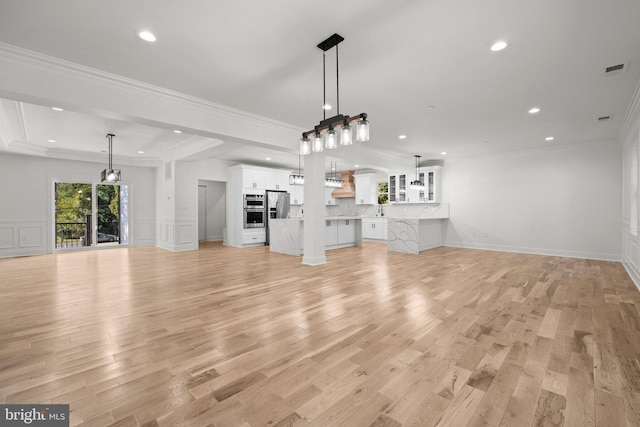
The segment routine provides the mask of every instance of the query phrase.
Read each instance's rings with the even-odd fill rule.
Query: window
[[[377,191],[378,199],[378,204],[382,205],[383,204],[388,204],[389,202],[389,186],[388,182],[380,182],[382,183],[378,183]]]

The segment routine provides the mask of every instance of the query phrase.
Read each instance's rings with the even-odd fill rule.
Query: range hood
[[[343,184],[343,188],[338,188],[331,193],[332,197],[337,198],[355,198],[355,194],[354,171],[353,170],[349,171],[341,171],[341,177]]]

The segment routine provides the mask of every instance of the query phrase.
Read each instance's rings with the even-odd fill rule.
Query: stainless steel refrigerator
[[[266,231],[266,239],[265,243],[267,246],[270,242],[270,220],[278,218],[288,218],[290,211],[290,196],[288,192],[282,191],[266,191],[266,225],[265,223]]]

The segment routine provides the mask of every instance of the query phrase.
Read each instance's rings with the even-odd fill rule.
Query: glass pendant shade
[[[368,141],[369,139],[369,122],[365,119],[367,118],[361,118],[357,123],[357,128],[356,132],[357,134],[357,141],[362,142]]]
[[[352,131],[351,126],[347,123],[346,123],[342,126],[341,130],[341,134],[340,143],[342,145],[351,145],[352,143]]]
[[[336,149],[337,147],[337,138],[336,133],[333,128],[330,128],[326,135],[325,140],[325,147],[328,149]]]
[[[322,152],[324,148],[323,145],[322,135],[318,132],[316,132],[313,138],[312,143],[312,147],[311,147],[313,152]]]
[[[309,155],[311,152],[311,143],[308,137],[307,136],[303,136],[300,141],[300,155]]]

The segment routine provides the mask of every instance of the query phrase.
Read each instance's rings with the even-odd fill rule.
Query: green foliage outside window
[[[388,182],[380,182],[382,183],[378,183],[378,204],[388,204]]]

